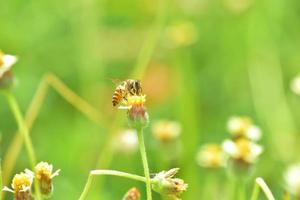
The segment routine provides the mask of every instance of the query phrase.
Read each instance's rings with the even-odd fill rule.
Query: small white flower
[[[300,197],[300,163],[299,163],[297,164],[296,164],[289,166],[287,170],[284,174],[285,185],[287,190],[292,194],[298,197]]]
[[[291,82],[290,87],[292,91],[293,92],[297,95],[300,95],[300,75],[296,76]]]
[[[211,168],[215,168],[224,167],[226,164],[226,156],[221,146],[217,144],[206,144],[200,148],[197,154],[196,160],[199,165],[203,167]]]
[[[234,116],[229,119],[227,125],[227,129],[231,135],[232,134],[235,137],[245,137],[249,139],[254,141],[258,141],[261,137],[261,132],[260,128],[252,124],[251,118],[243,116],[239,117],[238,116]]]
[[[180,135],[181,131],[181,124],[175,121],[161,120],[160,121],[154,122],[152,128],[152,132],[153,134],[156,139],[163,142],[167,142],[176,139]]]
[[[10,70],[13,65],[17,62],[17,57],[12,55],[2,54],[0,51],[0,79],[4,74],[4,73]]]
[[[261,139],[261,129],[258,127],[254,125],[253,125],[251,126],[250,126],[246,132],[247,137],[250,139],[254,141],[257,141]]]
[[[132,129],[126,129],[128,130],[121,131],[118,137],[117,141],[115,145],[116,145],[118,150],[125,153],[132,153],[137,151],[138,149],[138,139],[136,130]]]
[[[255,162],[260,154],[263,152],[263,147],[251,141],[244,138],[240,138],[235,141],[229,140],[225,140],[222,145],[224,152],[225,152],[232,158],[236,160],[242,160],[250,164]]]
[[[3,189],[3,191],[6,191],[14,193],[17,195],[18,195],[21,193],[28,193],[29,197],[30,195],[31,185],[32,185],[34,177],[34,173],[31,171],[27,169],[24,170],[26,171],[19,173],[21,174],[16,174],[14,177],[11,185],[12,189],[9,188],[5,186]]]

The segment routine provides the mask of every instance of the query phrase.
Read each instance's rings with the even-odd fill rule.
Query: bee
[[[141,95],[142,91],[142,89],[141,84],[139,80],[130,79],[126,79],[128,80],[123,81],[117,86],[115,90],[112,98],[112,102],[113,106],[115,106],[119,104],[122,100],[124,100],[126,101],[128,96],[137,95]]]

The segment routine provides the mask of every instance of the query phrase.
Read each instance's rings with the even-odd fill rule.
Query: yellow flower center
[[[146,101],[146,96],[144,95],[139,96],[135,95],[133,96],[129,96],[127,99],[127,106],[140,106],[144,105],[144,104]]]
[[[47,178],[51,179],[52,171],[50,168],[52,168],[46,163],[41,163],[37,165],[35,170],[36,172],[36,178],[39,179],[43,178]]]
[[[251,145],[250,141],[244,138],[240,138],[242,139],[238,139],[236,142],[237,148],[239,149],[240,155],[242,158],[246,157],[251,154]]]
[[[23,173],[19,174],[16,174],[13,179],[12,184],[12,186],[15,192],[17,193],[21,190],[22,190],[26,187],[30,187],[32,183],[30,179],[27,174]]]

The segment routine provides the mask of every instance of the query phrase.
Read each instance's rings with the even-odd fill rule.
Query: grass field
[[[256,177],[262,177],[267,184],[276,199],[300,199],[300,171],[292,184],[299,191],[287,195],[291,190],[284,178],[284,173],[290,165],[299,162],[300,138],[300,82],[293,81],[300,72],[300,3],[296,0],[221,0],[217,1],[201,0],[154,0],[125,0],[121,1],[87,0],[61,1],[11,0],[0,3],[0,49],[5,53],[18,56],[18,61],[12,69],[15,84],[8,94],[0,96],[0,150],[3,186],[10,186],[13,176],[26,168],[33,169],[27,146],[23,143],[24,130],[29,129],[29,136],[37,162],[44,161],[53,164],[54,170],[61,169],[60,175],[53,179],[54,190],[51,199],[79,199],[91,170],[100,169],[112,169],[144,176],[142,160],[137,146],[126,149],[127,143],[120,140],[120,133],[129,128],[126,111],[113,107],[111,101],[117,85],[127,79],[140,79],[146,99],[145,105],[149,116],[149,125],[143,129],[148,162],[151,174],[177,167],[181,169],[176,176],[189,185],[180,198],[187,200],[251,199]],[[237,139],[228,132],[228,121],[233,116],[247,116],[262,133],[261,139],[256,142],[264,149],[257,159],[247,162],[246,170],[237,168],[235,160],[241,160],[226,153],[225,166],[204,167],[199,165],[198,150],[208,143],[222,144],[225,139]],[[132,187],[137,187],[141,193],[141,199],[146,199],[146,188],[144,183],[115,176],[95,176],[86,197],[87,200],[119,200]],[[155,135],[155,125],[162,120],[173,121],[176,125],[178,133],[168,136]],[[18,124],[8,102],[9,97],[15,98],[26,121],[24,127],[18,133]],[[168,199],[154,191],[152,195],[153,200]],[[13,199],[13,194],[3,191],[2,199]],[[256,199],[268,199],[261,190]]]

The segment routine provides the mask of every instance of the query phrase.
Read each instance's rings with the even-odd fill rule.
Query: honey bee
[[[112,102],[113,106],[115,106],[119,104],[122,100],[124,100],[126,101],[128,96],[135,95],[139,95],[142,93],[142,89],[141,84],[139,80],[130,79],[126,79],[128,80],[123,81],[117,86],[115,90],[112,98]]]

